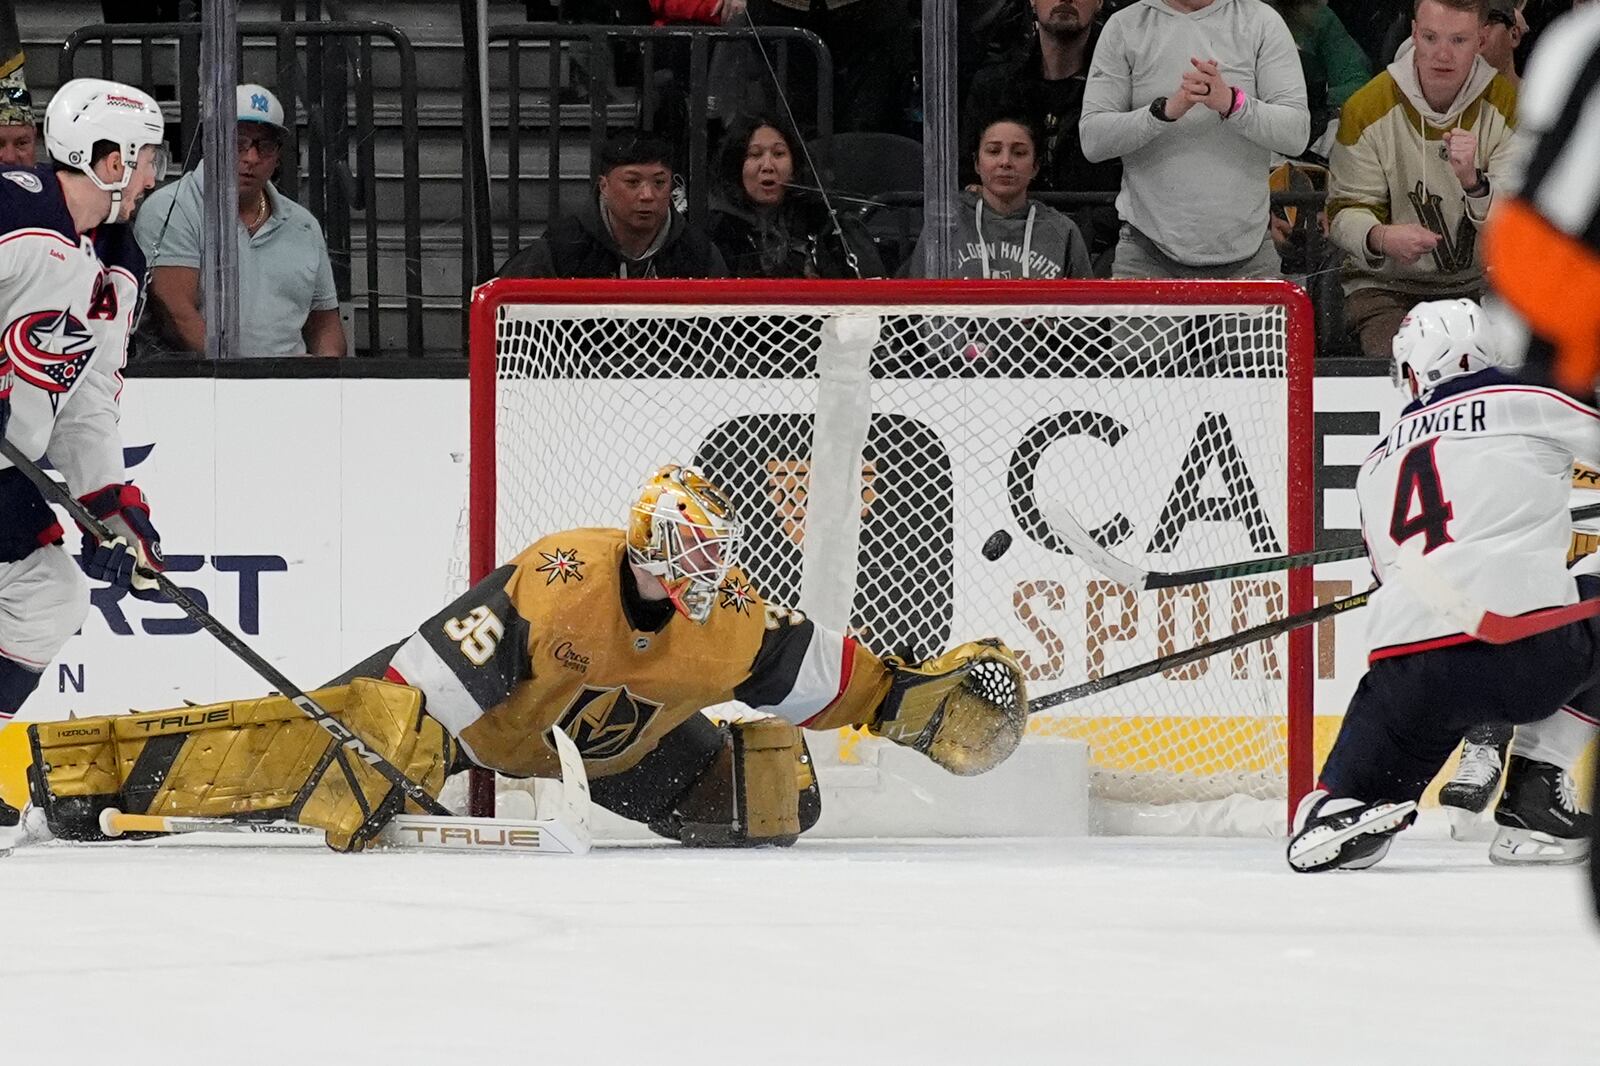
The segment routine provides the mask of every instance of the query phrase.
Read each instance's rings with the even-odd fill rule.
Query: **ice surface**
[[[118,845],[29,847],[0,862],[7,983],[0,995],[0,1061],[244,1064],[768,1064],[1261,1064],[1592,1063],[1600,1060],[1600,943],[1579,869],[1507,870],[1489,866],[1484,847],[1413,832],[1372,872],[1305,876],[1287,870],[1278,843],[1263,840],[803,841],[792,850],[722,853],[649,846],[603,847],[583,859]]]

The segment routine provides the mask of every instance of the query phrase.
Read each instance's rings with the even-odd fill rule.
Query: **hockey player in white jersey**
[[[1586,690],[1600,674],[1600,624],[1592,619],[1504,645],[1480,643],[1398,583],[1385,582],[1403,548],[1415,541],[1441,576],[1487,610],[1514,616],[1600,595],[1600,579],[1568,572],[1570,478],[1574,457],[1592,464],[1600,444],[1600,413],[1556,391],[1518,383],[1498,369],[1481,310],[1469,300],[1420,303],[1406,319],[1394,341],[1397,379],[1412,401],[1361,466],[1356,487],[1369,559],[1379,585],[1368,604],[1369,668],[1355,691],[1317,786],[1297,810],[1287,861],[1298,871],[1366,868],[1381,860],[1396,833],[1414,821],[1417,801],[1467,730],[1486,721],[1509,721],[1519,726],[1491,857],[1502,862],[1578,861],[1586,852],[1588,826],[1571,796],[1570,765],[1593,731]]]
[[[10,392],[0,406],[6,439],[32,461],[48,458],[74,495],[121,536],[107,545],[87,536],[79,563],[63,550],[63,530],[40,492],[8,461],[0,456],[0,724],[13,717],[36,686],[44,668],[84,620],[89,605],[85,576],[131,588],[137,595],[158,596],[154,582],[134,568],[162,569],[159,541],[141,492],[126,482],[117,423],[122,369],[142,294],[145,265],[128,221],[165,170],[162,114],[154,99],[136,88],[99,79],[78,79],[61,86],[47,107],[43,132],[50,166],[0,168],[0,366],[0,393]],[[0,804],[0,824],[14,821],[16,813]]]

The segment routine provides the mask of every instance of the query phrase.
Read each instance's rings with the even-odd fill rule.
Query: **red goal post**
[[[750,574],[772,599],[808,606],[821,621],[852,627],[875,650],[938,652],[943,643],[997,634],[1019,649],[1037,695],[1312,605],[1310,570],[1136,595],[1084,567],[1055,536],[1036,501],[1041,492],[1056,497],[1119,558],[1150,569],[1185,569],[1313,548],[1312,310],[1302,289],[1282,281],[989,281],[513,280],[481,285],[472,298],[469,574],[475,580],[540,534],[577,525],[619,525],[631,488],[661,461],[694,461],[708,467],[745,511]],[[1032,733],[1086,740],[1107,802],[1166,803],[1244,793],[1291,807],[1312,785],[1313,636],[1304,629],[1209,664],[1197,664],[1034,720]],[[492,781],[473,784],[473,812],[492,810]],[[1013,541],[996,561],[979,550],[1000,529]]]

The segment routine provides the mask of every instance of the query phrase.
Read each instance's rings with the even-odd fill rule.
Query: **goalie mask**
[[[1500,365],[1495,357],[1489,326],[1481,307],[1472,300],[1457,299],[1418,303],[1405,317],[1392,343],[1394,360],[1392,367],[1393,382],[1411,399],[1423,399],[1446,380]]]
[[[695,623],[704,623],[710,615],[718,589],[734,562],[741,528],[726,497],[696,469],[672,464],[660,468],[644,483],[630,510],[627,534],[629,561],[661,580],[675,609]]]

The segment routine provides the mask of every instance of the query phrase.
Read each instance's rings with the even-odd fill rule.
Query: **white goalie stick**
[[[1396,580],[1431,608],[1461,627],[1463,632],[1485,643],[1506,644],[1600,615],[1600,599],[1583,600],[1570,605],[1549,608],[1519,615],[1504,615],[1485,609],[1448,581],[1422,553],[1416,542],[1412,541],[1402,549],[1391,569]]]
[[[1059,499],[1041,499],[1040,506],[1054,530],[1076,555],[1101,574],[1136,591],[1173,587],[1312,566],[1323,563],[1363,558],[1367,553],[1364,545],[1351,545],[1267,557],[1181,571],[1149,571],[1115,557],[1084,528]],[[1573,509],[1570,520],[1577,522],[1600,516],[1600,503]]]
[[[551,817],[532,819],[484,818],[401,814],[391,819],[376,839],[375,846],[403,850],[438,850],[486,853],[583,855],[592,847],[588,781],[580,754],[563,730],[551,730],[562,772],[559,808]],[[112,808],[100,812],[99,827],[107,837],[118,838],[128,833],[183,834],[220,834],[251,837],[251,842],[269,845],[321,845],[326,839],[322,828],[291,821],[238,818],[132,814]]]

